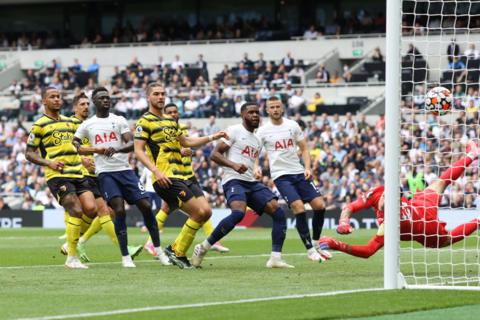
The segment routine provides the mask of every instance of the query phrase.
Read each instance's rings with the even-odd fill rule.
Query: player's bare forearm
[[[180,138],[180,142],[183,148],[184,147],[188,147],[186,148],[194,147],[198,147],[203,145],[206,144],[211,141],[211,140],[210,136],[198,137],[189,137],[181,136]]]
[[[116,153],[128,153],[134,151],[134,141],[133,136],[131,132],[127,132],[127,133],[122,134],[122,137],[124,144],[123,146],[117,149],[116,148]]]
[[[225,157],[224,154],[217,151],[213,151],[215,152],[212,152],[211,157],[210,159],[219,165],[224,167],[228,167],[233,169],[236,164],[237,163],[233,162]]]
[[[50,163],[51,162],[41,157],[39,153],[34,149],[30,147],[27,147],[26,153],[25,156],[27,160],[37,165],[44,166],[48,166]]]
[[[146,167],[152,172],[153,172],[157,169],[145,152],[145,148],[146,142],[143,140],[135,140],[134,143],[134,152],[137,159]]]
[[[311,170],[311,161],[310,154],[308,149],[306,139],[302,140],[298,143],[302,156],[303,162],[304,162],[305,170]]]
[[[345,218],[349,219],[352,215],[352,214],[351,210],[347,207],[345,207],[342,211],[340,217],[340,219]]]

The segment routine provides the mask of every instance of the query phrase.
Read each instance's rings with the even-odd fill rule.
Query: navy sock
[[[287,227],[286,223],[286,219],[284,211],[279,207],[272,215],[273,224],[272,227],[272,234],[271,232],[272,240],[272,252],[281,252],[286,236],[286,231]]]
[[[217,226],[207,240],[211,245],[215,244],[217,242],[230,232],[235,226],[237,224],[243,219],[245,212],[238,210],[232,210],[231,214],[223,219]]]
[[[120,249],[122,256],[127,256],[129,255],[128,248],[128,238],[127,234],[126,217],[124,216],[116,216],[114,220],[115,232],[116,233]]]
[[[143,214],[143,217],[145,225],[149,232],[149,234],[152,240],[154,247],[159,247],[160,245],[160,239],[158,225],[156,220],[152,212],[150,211],[147,213]]]
[[[322,231],[324,223],[325,212],[325,208],[320,210],[315,210],[313,211],[312,230],[313,241],[318,241],[320,238]]]
[[[296,228],[303,243],[307,250],[313,247],[309,229],[308,226],[307,217],[305,212],[301,212],[301,213],[295,215],[296,219]]]

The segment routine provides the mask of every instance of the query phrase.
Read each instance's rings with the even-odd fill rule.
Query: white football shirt
[[[130,131],[127,121],[124,117],[111,114],[106,118],[99,118],[95,116],[83,122],[77,130],[74,136],[80,139],[87,137],[93,147],[100,147],[107,148],[112,147],[117,149],[124,145],[122,135]],[[122,171],[130,169],[131,170],[128,160],[128,153],[116,153],[111,157],[107,157],[103,155],[94,154],[94,158],[97,175],[103,172],[109,172]]]
[[[231,180],[236,179],[247,181],[257,181],[254,177],[253,172],[255,161],[258,157],[261,148],[260,145],[260,141],[256,135],[244,128],[243,124],[240,124],[231,126],[226,129],[229,139],[222,138],[223,142],[230,146],[230,149],[225,153],[225,157],[231,161],[237,163],[244,164],[249,168],[245,173],[241,174],[230,168],[224,166],[224,170],[222,178],[222,185]]]
[[[304,168],[300,162],[298,154],[298,142],[304,139],[303,133],[297,122],[289,119],[283,118],[283,123],[280,125],[274,125],[269,121],[258,129],[257,134],[261,142],[261,144],[265,149],[268,155],[271,178],[274,180],[283,175],[290,174],[297,174],[304,173]]]

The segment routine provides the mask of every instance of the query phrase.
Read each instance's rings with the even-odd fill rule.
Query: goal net
[[[403,197],[410,199],[433,184],[445,171],[466,156],[466,144],[470,139],[477,143],[480,131],[479,122],[480,97],[479,92],[480,40],[480,0],[402,0],[401,67],[400,184]],[[477,229],[462,241],[436,249],[434,241],[439,244],[443,241],[429,231],[423,230],[424,234],[418,234],[418,230],[401,228],[401,238],[415,238],[430,243],[427,247],[415,241],[400,241],[400,270],[407,287],[430,286],[480,288],[480,239]],[[479,165],[477,160],[458,171],[459,177],[448,185],[441,196],[435,233],[443,235],[442,222],[446,223],[446,230],[450,232],[459,226],[479,217],[480,192]],[[453,107],[447,115],[436,116],[425,110],[425,95],[429,89],[439,86],[448,88],[453,96]],[[422,200],[428,209],[428,200]]]

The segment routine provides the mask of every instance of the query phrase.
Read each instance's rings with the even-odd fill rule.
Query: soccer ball
[[[435,87],[428,91],[425,100],[425,109],[435,115],[439,115],[441,116],[447,114],[451,108],[452,104],[452,97],[451,92],[447,88],[441,87]]]

